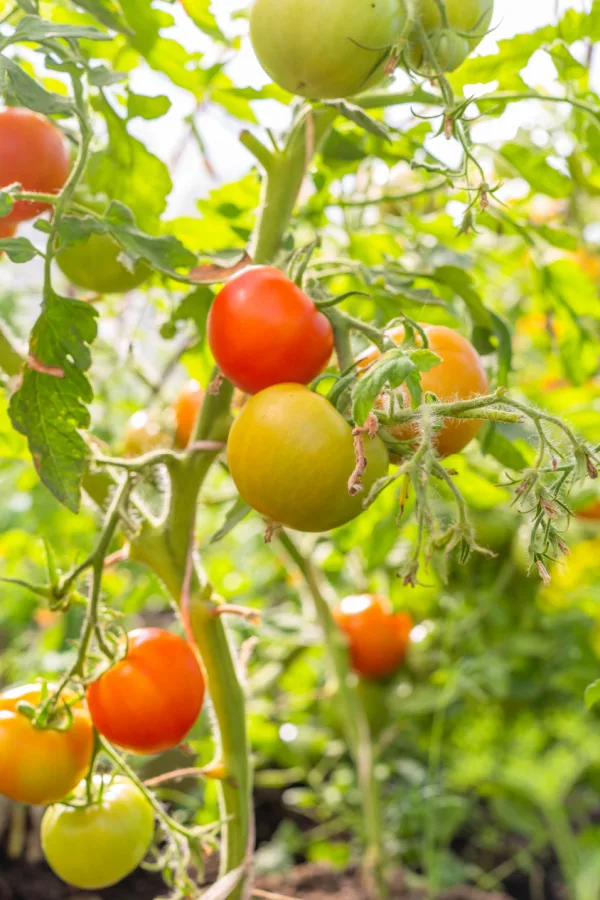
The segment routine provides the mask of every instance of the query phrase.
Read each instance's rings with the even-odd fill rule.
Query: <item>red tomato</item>
[[[364,595],[347,596],[334,611],[334,617],[339,627],[347,637],[352,667],[356,673],[367,679],[376,679],[388,677],[396,671],[404,661],[409,644],[410,633],[414,624],[410,615],[406,613],[393,614],[385,609],[388,605],[385,600],[374,595]]]
[[[197,381],[191,380],[184,387],[173,404],[176,422],[176,432],[175,441],[178,448],[185,448],[189,444],[201,407],[204,393]]]
[[[19,182],[25,191],[33,191],[45,193],[58,193],[66,183],[70,169],[70,158],[68,146],[61,133],[46,117],[23,108],[8,108],[0,111],[0,188]],[[3,223],[16,223],[34,218],[51,207],[47,204],[28,201],[16,201],[11,212],[3,219]]]
[[[89,715],[79,702],[71,706],[72,723],[68,728],[66,715],[61,715],[60,728],[38,728],[16,708],[21,701],[38,707],[42,699],[42,687],[39,683],[24,686],[10,689],[0,695],[0,793],[14,801],[35,805],[47,805],[58,801],[75,789],[80,780],[86,776],[91,764],[94,740],[92,724]],[[71,704],[76,697],[72,692],[66,691],[60,697]],[[60,713],[60,703],[56,709]]]
[[[128,633],[128,654],[88,687],[87,700],[92,720],[97,730],[112,743],[126,750],[142,754],[155,754],[176,746],[184,739],[196,720],[202,708],[205,687],[202,672],[194,652],[184,639],[167,631],[156,628],[141,628]]]
[[[333,331],[330,323],[309,298],[281,270],[266,266],[247,268],[232,278],[214,300],[208,319],[208,339],[214,357],[223,374],[236,386],[246,393],[254,394],[275,384],[286,383],[308,384],[324,369],[331,355],[333,347]]]

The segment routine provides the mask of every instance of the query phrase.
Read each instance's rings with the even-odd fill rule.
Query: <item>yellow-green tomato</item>
[[[228,458],[231,475],[242,497],[256,510],[272,522],[305,532],[324,532],[350,521],[362,511],[362,503],[374,482],[388,473],[388,461],[386,447],[379,438],[363,438],[368,464],[363,480],[365,491],[355,496],[349,496],[348,480],[356,465],[351,427],[326,398],[299,384],[278,384],[264,390],[249,399],[232,426],[228,443]]]
[[[446,13],[446,23],[443,22],[439,6],[436,0],[417,0],[417,10],[422,26],[426,32],[441,71],[452,71],[458,68],[489,30],[494,6],[494,0],[442,0]],[[417,32],[415,30],[410,37],[410,59],[413,67],[430,72],[433,68]]]
[[[402,0],[256,0],[250,16],[250,35],[255,52],[263,68],[278,85],[290,92],[314,99],[326,99],[350,97],[383,78],[383,64],[392,46],[401,33],[405,15]]]
[[[125,293],[141,285],[152,273],[146,262],[138,261],[131,271],[118,259],[123,250],[109,234],[92,234],[86,240],[75,243],[58,254],[56,258],[58,266],[71,282],[78,287],[100,294]]]
[[[94,795],[100,799],[86,808],[57,804],[49,808],[44,815],[41,829],[42,845],[46,860],[58,877],[76,888],[87,890],[98,890],[116,884],[137,868],[148,852],[154,835],[154,813],[150,803],[132,782],[121,778],[110,781],[106,779],[101,793],[102,779],[98,775],[94,779]]]

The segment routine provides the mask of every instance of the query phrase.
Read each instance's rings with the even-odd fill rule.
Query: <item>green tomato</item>
[[[49,808],[44,815],[41,828],[42,846],[48,864],[63,881],[79,889],[97,890],[116,884],[137,868],[148,852],[154,836],[154,813],[150,803],[133,783],[125,779],[118,778],[111,782],[106,782],[99,802],[86,807],[77,807],[57,804]],[[99,793],[103,779],[97,775],[94,779],[94,793]]]
[[[446,8],[447,28],[443,26],[440,10],[436,0],[417,0],[417,11],[424,29],[427,34],[441,71],[450,72],[459,67],[478,44],[489,29],[494,7],[494,0],[442,0]],[[429,71],[433,68],[430,63],[416,31],[409,36],[409,57],[412,68]]]
[[[328,99],[350,97],[379,81],[383,76],[383,64],[392,46],[401,33],[404,20],[403,4],[397,0],[256,0],[250,17],[250,34],[255,53],[264,69],[277,84],[288,91],[313,99]]]
[[[78,287],[100,294],[125,293],[137,287],[149,278],[151,271],[145,262],[139,260],[131,272],[118,259],[123,250],[110,235],[91,234],[86,240],[77,242],[57,255],[56,259],[58,266],[71,282]]]

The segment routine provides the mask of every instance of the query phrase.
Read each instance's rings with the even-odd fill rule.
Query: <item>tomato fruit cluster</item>
[[[486,394],[489,386],[487,376],[480,357],[471,343],[464,337],[448,327],[424,325],[423,329],[427,337],[429,348],[441,358],[440,363],[421,375],[422,391],[432,393],[442,402],[471,399]],[[446,419],[435,438],[436,449],[442,457],[457,453],[464,449],[477,434],[483,423],[479,420]],[[390,427],[390,432],[397,441],[409,441],[417,437],[418,429],[414,424],[399,424]],[[374,348],[367,351],[359,360],[359,366],[363,368],[377,360],[381,354]],[[401,344],[405,336],[405,329],[401,326],[388,332],[389,337],[397,344]],[[410,406],[410,396],[405,385],[400,388],[404,406]]]
[[[417,12],[440,70],[444,72],[451,72],[460,66],[471,52],[475,49],[489,29],[493,13],[494,0],[442,0],[447,21],[443,22],[439,3],[434,0],[418,0]],[[416,29],[409,37],[409,57],[412,68],[432,73],[433,67]]]
[[[23,108],[6,108],[0,112],[0,189],[19,182],[25,192],[58,193],[66,183],[71,166],[68,146],[59,129],[44,116]],[[2,219],[3,225],[12,225],[34,218],[51,207],[45,203],[17,200],[9,214]]]
[[[43,817],[41,831],[42,847],[48,864],[63,881],[79,889],[98,890],[116,884],[137,868],[148,852],[154,836],[154,814],[151,804],[132,782],[121,778],[110,780],[95,776],[93,780],[93,795],[97,798],[90,805],[80,806],[57,804],[47,810]]]
[[[191,729],[201,711],[205,690],[204,679],[195,653],[183,638],[158,628],[141,628],[128,633],[127,654],[88,688],[87,701],[93,723],[97,730],[111,742],[123,749],[140,754],[154,754],[162,752],[179,744]]]
[[[36,805],[46,805],[56,802],[72,791],[88,772],[91,764],[94,740],[92,724],[88,713],[71,692],[64,692],[56,706],[56,718],[45,728],[37,726],[16,707],[23,702],[37,708],[43,698],[43,688],[39,683],[5,690],[0,696],[0,793],[17,802]],[[62,711],[66,703],[69,708],[68,714]]]
[[[397,0],[371,0],[365,1],[349,0],[256,0],[251,13],[250,28],[252,45],[262,67],[277,84],[292,93],[313,99],[328,99],[350,97],[378,82],[384,75],[383,64],[402,29],[404,20],[403,4]]]
[[[212,353],[223,374],[242,391],[252,394],[278,383],[289,382],[307,384],[320,374],[330,358],[333,348],[333,334],[330,322],[315,306],[311,299],[280,270],[267,266],[249,267],[231,278],[213,302],[208,318],[208,338]]]
[[[347,638],[352,668],[359,675],[366,679],[382,679],[393,675],[403,663],[409,646],[410,634],[414,624],[411,616],[406,613],[393,613],[386,609],[386,601],[379,597],[365,594],[346,597],[334,611],[334,617],[340,629]]]
[[[298,384],[286,383],[272,386],[251,398],[240,412],[231,429],[228,444],[228,458],[231,475],[242,497],[255,509],[273,522],[303,531],[318,532],[326,531],[348,522],[362,511],[363,495],[349,496],[348,480],[356,465],[350,426],[326,398]],[[375,481],[387,473],[388,464],[386,447],[378,437],[368,438],[364,439],[368,463],[364,483],[367,494]]]

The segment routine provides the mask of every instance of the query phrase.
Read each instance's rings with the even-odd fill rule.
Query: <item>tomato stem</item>
[[[325,637],[325,646],[331,668],[336,678],[339,701],[343,711],[343,720],[349,749],[355,763],[364,812],[367,841],[367,852],[364,859],[365,872],[378,900],[384,900],[390,895],[385,870],[385,856],[380,785],[375,774],[375,755],[370,728],[363,703],[356,689],[350,669],[346,642],[335,621],[328,603],[322,592],[317,575],[311,560],[304,556],[294,541],[283,530],[277,537],[301,573],[312,596],[316,613]]]

